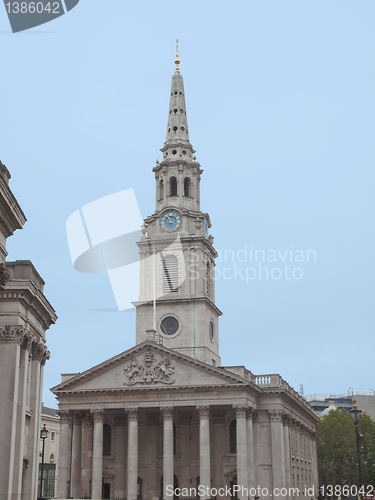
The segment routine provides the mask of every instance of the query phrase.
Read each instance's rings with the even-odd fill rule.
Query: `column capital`
[[[72,420],[72,415],[70,411],[68,410],[60,410],[57,412],[60,418],[60,423],[70,423]]]
[[[258,417],[258,413],[256,409],[253,407],[249,406],[248,408],[247,415],[247,419],[249,420],[256,421]]]
[[[0,341],[11,342],[16,342],[22,345],[23,341],[25,335],[27,330],[25,327],[16,325],[15,326],[7,325],[1,328],[0,329]]]
[[[94,422],[103,422],[104,420],[104,410],[97,409],[95,410],[91,410],[91,415],[92,413],[93,417]]]
[[[199,418],[202,419],[209,419],[210,415],[210,406],[197,406],[196,408],[199,414]]]
[[[273,422],[282,422],[283,412],[280,410],[276,410],[276,409],[274,410],[269,410],[269,417],[272,423]]]
[[[236,415],[237,418],[246,418],[247,415],[249,410],[249,406],[247,405],[233,405]]]
[[[174,408],[175,407],[161,407],[160,410],[163,416],[163,419],[166,420],[173,420]]]
[[[139,411],[137,407],[133,407],[135,408],[126,408],[125,411],[128,417],[128,420],[138,420],[138,413]]]

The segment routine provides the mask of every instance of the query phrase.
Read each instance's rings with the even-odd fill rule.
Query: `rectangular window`
[[[51,434],[51,441],[55,441],[55,432],[52,431]]]

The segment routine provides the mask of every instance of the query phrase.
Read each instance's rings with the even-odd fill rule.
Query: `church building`
[[[82,373],[62,375],[62,383],[51,389],[58,399],[61,422],[57,498],[71,498],[148,500],[184,497],[216,498],[268,498],[272,496],[314,498],[318,487],[315,425],[318,420],[308,403],[278,374],[256,375],[243,366],[222,366],[219,351],[219,318],[222,313],[215,304],[215,285],[213,271],[217,255],[210,232],[211,224],[209,215],[200,211],[200,185],[202,170],[189,139],[184,88],[177,53],[175,73],[172,78],[166,140],[162,149],[163,160],[154,167],[156,186],[155,212],[145,220],[138,245],[140,254],[140,295],[136,307],[136,346]]]

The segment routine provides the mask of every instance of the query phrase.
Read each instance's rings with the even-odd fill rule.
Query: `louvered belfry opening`
[[[167,254],[169,255],[164,256],[162,260],[163,264],[163,293],[174,292],[178,292],[178,260],[176,256],[172,254]]]

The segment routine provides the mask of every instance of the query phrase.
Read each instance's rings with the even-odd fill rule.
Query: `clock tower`
[[[195,152],[189,140],[189,136],[183,79],[179,70],[180,62],[177,49],[175,73],[172,78],[166,140],[162,149],[163,160],[153,168],[156,182],[156,205],[154,214],[145,219],[142,230],[143,236],[138,244],[140,251],[140,295],[136,307],[136,340],[137,344],[147,339],[155,340],[165,346],[212,365],[220,366],[218,331],[218,318],[222,314],[215,304],[215,292],[214,267],[217,254],[212,244],[214,238],[208,233],[211,226],[209,215],[200,211],[200,183],[202,170],[194,155]]]

